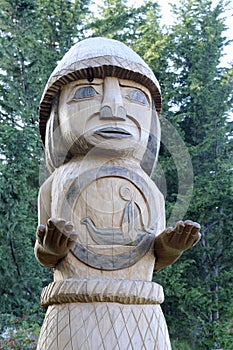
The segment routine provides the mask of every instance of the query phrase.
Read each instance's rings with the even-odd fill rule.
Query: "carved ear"
[[[161,130],[160,125],[159,119],[156,111],[154,107],[153,106],[150,133],[148,141],[147,148],[142,160],[141,165],[144,171],[150,176],[151,176],[156,165],[158,157],[160,145]]]
[[[57,168],[68,161],[68,160],[72,158],[64,143],[61,134],[59,122],[58,110],[59,98],[59,94],[57,94],[53,102],[49,120],[48,121],[46,126],[45,145],[45,150],[46,164],[50,172],[53,172]]]

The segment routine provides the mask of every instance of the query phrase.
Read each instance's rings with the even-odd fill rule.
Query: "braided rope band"
[[[43,289],[41,297],[41,305],[44,307],[55,304],[72,303],[78,302],[82,303],[101,302],[115,302],[125,304],[161,304],[164,300],[163,288],[158,284],[153,282],[128,280],[112,279],[68,279],[64,281],[53,282]]]

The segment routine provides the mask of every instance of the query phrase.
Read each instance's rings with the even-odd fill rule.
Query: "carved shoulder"
[[[42,185],[40,188],[38,198],[38,222],[39,226],[41,224],[46,225],[47,221],[51,216],[51,191],[53,179],[53,173]]]

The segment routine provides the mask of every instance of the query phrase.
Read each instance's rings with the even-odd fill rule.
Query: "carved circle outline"
[[[64,217],[69,218],[72,211],[70,209],[78,198],[83,188],[84,188],[97,179],[109,177],[118,177],[123,178],[133,183],[137,189],[141,192],[142,196],[150,203],[150,212],[149,214],[150,224],[156,229],[151,221],[152,221],[151,211],[156,218],[156,208],[155,201],[149,188],[149,186],[142,176],[133,171],[123,167],[115,166],[104,166],[104,167],[88,170],[77,177],[68,190],[67,195],[61,206],[61,213]],[[115,270],[129,267],[133,265],[143,257],[149,250],[154,239],[154,234],[149,231],[144,240],[143,240],[129,252],[120,254],[114,256],[110,256],[94,253],[87,249],[88,248],[77,240],[75,245],[71,250],[73,255],[85,264],[94,268],[106,270]]]

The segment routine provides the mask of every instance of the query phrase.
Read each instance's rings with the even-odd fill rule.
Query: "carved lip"
[[[123,128],[115,127],[104,127],[106,128],[102,128],[95,131],[94,133],[101,136],[105,138],[123,138],[132,137],[132,134],[128,131]]]

